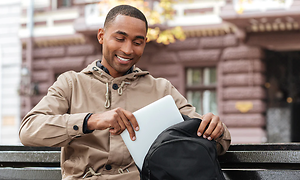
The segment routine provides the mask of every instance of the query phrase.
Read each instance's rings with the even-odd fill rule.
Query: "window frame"
[[[68,0],[70,1],[68,5],[66,6],[64,6],[62,5],[64,0],[51,0],[51,4],[52,10],[56,10],[61,9],[70,8],[74,5],[73,0]]]
[[[197,110],[196,108],[196,112],[200,114],[202,111],[202,113],[206,113],[208,112],[204,112],[204,93],[206,90],[213,91],[215,92],[216,98],[216,108],[217,108],[215,113],[218,113],[219,111],[218,98],[218,81],[220,81],[218,75],[218,69],[217,65],[211,65],[209,66],[189,66],[185,67],[184,71],[185,73],[185,82],[184,80],[185,86],[184,84],[185,90],[185,96],[187,99],[188,101],[188,92],[192,91],[193,92],[199,92],[200,90],[201,96],[201,110]],[[188,85],[188,69],[201,69],[201,79],[202,77],[201,84],[199,85]],[[204,71],[205,68],[215,68],[216,75],[215,73],[216,80],[214,84],[205,85],[204,82],[205,77],[204,76],[205,72]],[[189,101],[189,103],[193,103],[191,102]]]

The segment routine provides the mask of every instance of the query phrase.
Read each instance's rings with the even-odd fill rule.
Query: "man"
[[[100,28],[98,32],[98,40],[102,47],[103,59],[95,61],[79,73],[71,71],[62,74],[49,89],[47,94],[22,120],[20,131],[20,139],[23,144],[29,146],[52,146],[61,147],[61,166],[63,179],[82,179],[135,180],[139,180],[139,172],[119,134],[126,128],[129,132],[132,141],[136,140],[135,131],[139,130],[138,124],[132,113],[137,110],[167,95],[172,95],[181,113],[193,117],[201,117],[179,92],[165,78],[154,79],[147,71],[143,71],[134,66],[139,60],[143,53],[146,44],[147,24],[146,18],[140,11],[133,7],[125,5],[121,5],[110,10],[105,21],[104,28]],[[202,117],[202,122],[198,131],[198,135],[208,139],[217,141],[219,154],[225,153],[230,143],[230,135],[226,127],[220,120],[218,116],[208,113]]]

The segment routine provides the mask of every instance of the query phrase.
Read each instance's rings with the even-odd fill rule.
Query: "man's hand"
[[[208,113],[202,116],[202,121],[198,129],[198,133],[197,131],[198,136],[201,136],[203,133],[203,137],[209,139],[207,140],[211,140],[219,138],[224,132],[224,128],[222,123],[220,120],[219,116],[217,116],[211,113]],[[206,126],[208,128],[205,130]]]
[[[133,141],[136,139],[135,135],[135,131],[138,131],[139,129],[138,123],[137,123],[136,119],[132,113],[121,108],[117,108],[103,113],[93,114],[88,120],[87,124],[87,128],[90,130],[103,130],[109,128],[110,133],[119,135],[120,134],[126,129],[127,129],[130,135],[130,137]]]

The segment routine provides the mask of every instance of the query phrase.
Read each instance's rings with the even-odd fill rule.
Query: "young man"
[[[47,95],[23,118],[20,130],[20,139],[23,144],[29,146],[52,146],[61,147],[61,166],[63,179],[74,179],[125,180],[139,180],[139,172],[119,134],[125,129],[129,131],[131,139],[136,140],[135,131],[139,130],[138,124],[132,113],[137,110],[169,94],[173,97],[181,113],[193,117],[200,118],[201,116],[196,113],[194,108],[187,101],[165,78],[153,78],[147,71],[143,71],[134,66],[139,60],[143,53],[146,44],[147,22],[143,14],[135,8],[127,5],[122,5],[114,8],[107,15],[104,27],[98,30],[98,40],[103,49],[103,55],[101,60],[96,60],[85,69],[78,73],[71,71],[62,74],[49,89]],[[218,116],[208,113],[202,117],[202,122],[198,130],[198,135],[216,141],[219,154],[225,153],[230,144],[230,135],[226,127],[220,120]],[[207,125],[208,129],[204,131]]]

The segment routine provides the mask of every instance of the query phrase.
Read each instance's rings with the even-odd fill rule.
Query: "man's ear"
[[[104,29],[102,28],[101,27],[98,31],[97,38],[99,43],[102,44],[103,44],[103,43]]]

